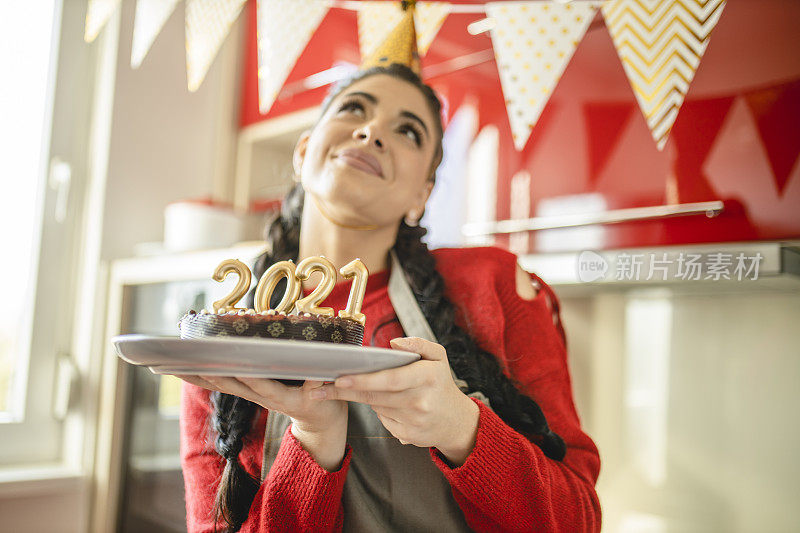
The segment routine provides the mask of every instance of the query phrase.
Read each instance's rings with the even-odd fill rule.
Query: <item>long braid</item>
[[[215,522],[222,518],[228,526],[228,531],[237,531],[248,516],[250,505],[260,484],[245,470],[238,457],[244,443],[244,438],[249,432],[256,409],[256,405],[242,398],[213,390],[210,397],[213,410],[211,421],[211,428],[216,436],[214,444],[216,450],[226,461],[214,503]]]
[[[215,436],[214,441],[215,449],[226,461],[214,503],[215,520],[224,519],[230,533],[238,531],[248,516],[250,507],[259,487],[259,481],[248,474],[237,458],[243,447],[245,438],[251,429],[257,409],[256,404],[235,396],[213,391],[210,396],[213,409],[210,426]],[[258,257],[253,268],[254,277],[258,280],[273,262],[288,259],[298,259],[300,220],[303,204],[303,188],[298,184],[289,193],[283,201],[280,214],[267,226],[266,241],[270,244],[269,249]],[[272,307],[277,304],[285,288],[285,279],[279,285],[273,293]],[[251,290],[247,297],[247,307],[253,308],[255,291]],[[279,380],[287,384],[303,384],[300,380]]]
[[[479,348],[474,339],[455,323],[455,307],[444,295],[445,281],[435,267],[435,260],[421,239],[428,231],[421,227],[410,227],[402,221],[394,249],[402,266],[417,301],[439,342],[446,350],[450,364],[457,377],[466,381],[470,392],[481,391],[488,397],[495,412],[514,429],[533,438],[548,457],[559,460],[563,459],[566,449],[563,440],[550,430],[542,410],[532,398],[520,392],[518,386],[503,373],[498,360],[494,355]]]

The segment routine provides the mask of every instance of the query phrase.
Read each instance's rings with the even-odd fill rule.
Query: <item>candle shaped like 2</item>
[[[235,306],[248,291],[251,283],[251,272],[247,265],[236,259],[228,259],[221,262],[214,272],[212,277],[215,281],[222,282],[229,274],[234,273],[238,275],[238,280],[236,285],[232,291],[225,297],[212,303],[212,308],[214,313],[225,312],[233,310],[240,310]]]
[[[326,316],[334,316],[334,311],[331,307],[318,307],[334,288],[336,281],[336,268],[328,259],[323,256],[314,256],[303,259],[297,266],[296,271],[296,278],[301,282],[308,279],[312,272],[319,271],[322,273],[322,279],[312,293],[305,297],[297,300],[296,305],[298,313],[307,313]]]

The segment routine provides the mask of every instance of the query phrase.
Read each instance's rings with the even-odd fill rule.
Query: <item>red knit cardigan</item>
[[[429,448],[431,459],[444,475],[467,522],[475,531],[600,531],[601,511],[595,487],[600,467],[599,453],[593,441],[583,432],[573,403],[564,336],[559,317],[557,300],[551,289],[534,275],[541,289],[533,301],[520,298],[516,289],[516,256],[497,247],[434,250],[437,268],[446,281],[446,294],[457,308],[457,322],[468,330],[481,347],[498,357],[504,372],[515,380],[520,388],[540,405],[551,427],[566,443],[567,450],[563,461],[548,459],[538,447],[508,425],[481,402],[474,399],[480,411],[476,445],[462,466],[452,468],[436,448]],[[341,531],[343,515],[341,497],[353,449],[346,444],[342,466],[332,473],[320,467],[294,437],[288,427],[277,456],[252,505],[242,532],[289,531]],[[208,391],[185,383],[182,394],[181,431],[181,455],[185,484],[188,531],[211,532],[214,528],[211,510],[224,462],[214,451],[208,428],[210,411]],[[368,316],[365,343],[386,347],[390,338],[404,335],[396,320],[374,332],[374,328],[395,316],[387,292],[388,270],[370,275],[362,311]],[[261,408],[239,458],[251,475],[260,477],[266,410]],[[348,281],[337,284],[325,305],[343,309],[350,286]]]

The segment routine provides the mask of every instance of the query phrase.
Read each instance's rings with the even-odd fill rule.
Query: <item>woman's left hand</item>
[[[479,414],[479,407],[457,387],[452,376],[445,348],[439,344],[415,337],[400,337],[390,342],[392,348],[420,354],[423,359],[404,366],[370,373],[343,376],[313,392],[312,397],[324,392],[326,399],[336,399],[360,402],[371,406],[386,429],[403,444],[411,444],[421,447],[436,447],[453,463],[461,465],[475,446]]]

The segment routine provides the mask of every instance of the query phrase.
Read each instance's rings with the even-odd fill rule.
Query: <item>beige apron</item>
[[[386,430],[370,406],[362,403],[349,402],[347,441],[353,449],[342,498],[344,516],[343,531],[352,532],[410,531],[463,532],[471,531],[453,497],[449,483],[430,458],[428,448],[402,444]],[[389,297],[406,335],[420,337],[436,342],[435,338],[413,295],[398,260],[392,250],[391,255],[392,263],[388,288]],[[270,411],[267,418],[261,477],[263,481],[277,455],[281,440],[292,419],[282,413]],[[480,392],[469,394],[489,405],[488,399]],[[460,389],[466,392],[466,383],[452,375]]]

